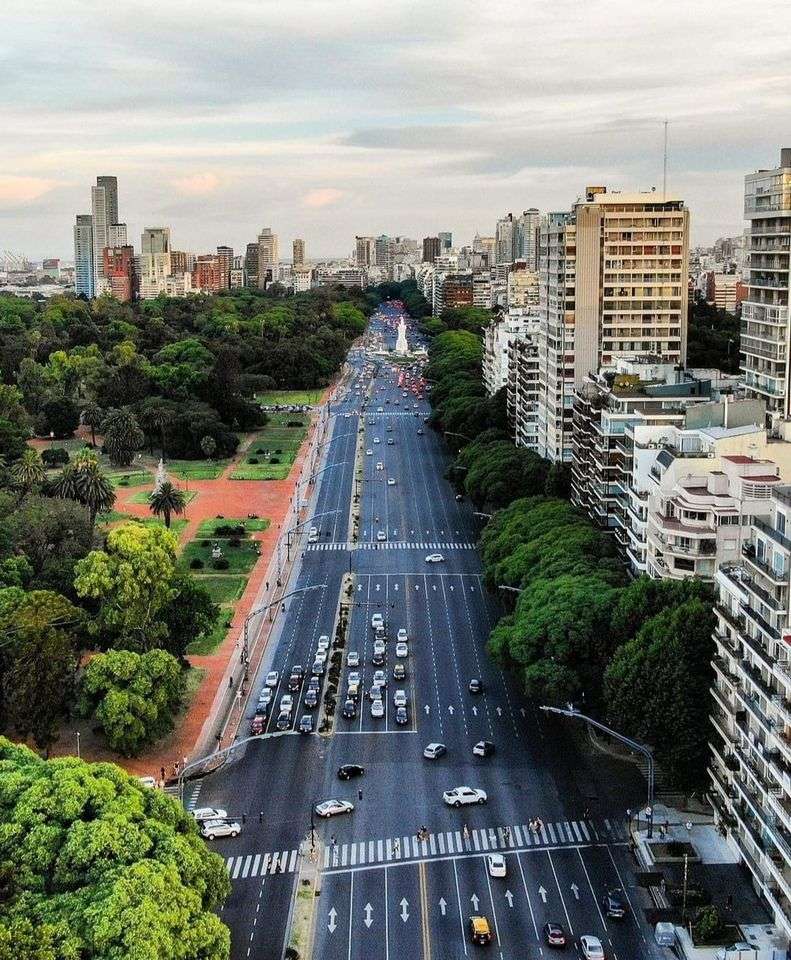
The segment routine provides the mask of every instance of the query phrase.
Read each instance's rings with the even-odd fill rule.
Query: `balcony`
[[[791,540],[785,536],[778,530],[771,526],[759,517],[755,517],[753,522],[756,528],[771,538],[777,544],[791,553]]]
[[[743,616],[732,611],[727,607],[720,603],[715,603],[715,612],[721,616],[731,627],[735,631],[740,634],[744,633],[746,628],[746,622]]]
[[[749,564],[754,567],[777,585],[787,585],[789,581],[789,575],[788,571],[777,571],[766,563],[764,559],[758,558],[754,545],[751,542],[742,546],[742,555]]]

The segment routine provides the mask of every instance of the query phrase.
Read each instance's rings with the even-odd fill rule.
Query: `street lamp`
[[[556,714],[571,718],[580,720],[606,733],[610,736],[646,757],[648,765],[648,799],[646,812],[648,827],[647,838],[651,839],[653,834],[654,780],[654,761],[651,748],[646,745],[632,739],[583,714],[570,704],[566,709],[543,705],[539,707],[543,712]]]
[[[287,562],[290,561],[290,541],[291,534],[303,526],[318,518],[329,515],[334,515],[340,513],[340,510],[334,510],[332,511],[326,511],[315,514],[296,524],[287,530]]]
[[[492,518],[494,514],[478,511],[474,511],[472,515],[476,516],[488,519],[487,520]]]
[[[454,436],[459,437],[465,440],[471,444],[474,440],[466,434],[454,431],[444,431],[444,436]]]
[[[245,669],[245,676],[247,676],[249,659],[249,652],[248,635],[249,624],[254,617],[277,605],[281,604],[284,600],[301,593],[314,589],[325,589],[327,584],[314,584],[292,591],[269,603],[252,610],[245,619],[243,629],[243,638],[242,659]]]
[[[507,585],[501,584],[497,586],[499,590],[512,592],[520,595],[522,591],[523,593],[523,588],[518,588]]]

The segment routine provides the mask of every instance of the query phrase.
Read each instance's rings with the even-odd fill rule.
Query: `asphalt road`
[[[498,599],[486,592],[476,545],[481,523],[468,502],[458,502],[443,475],[449,462],[441,439],[423,423],[429,403],[399,389],[390,363],[379,359],[370,392],[361,355],[349,357],[358,376],[330,411],[333,441],[322,450],[329,468],[321,475],[313,509],[320,534],[317,543],[298,543],[301,560],[294,586],[327,585],[289,600],[270,654],[252,688],[248,716],[252,716],[267,669],[279,670],[281,679],[274,699],[279,703],[290,668],[299,662],[309,671],[319,635],[332,633],[342,575],[351,567],[356,575],[356,593],[347,648],[359,652],[363,690],[369,690],[373,675],[371,614],[382,612],[388,629],[385,717],[373,718],[366,700],[353,720],[337,719],[333,737],[302,736],[293,731],[246,745],[237,758],[190,793],[190,805],[215,805],[246,821],[240,837],[214,843],[227,860],[233,891],[221,915],[232,931],[232,957],[281,960],[298,864],[298,843],[309,835],[311,804],[330,797],[352,800],[353,814],[318,823],[323,871],[314,956],[326,960],[450,959],[476,955],[467,930],[470,914],[486,914],[495,940],[486,950],[504,960],[544,957],[542,925],[550,920],[562,923],[570,940],[565,955],[579,957],[578,937],[588,933],[601,937],[609,959],[630,960],[660,956],[637,909],[620,922],[604,918],[601,905],[605,891],[618,886],[634,901],[634,864],[626,846],[625,808],[639,805],[645,787],[635,774],[579,751],[568,727],[541,714],[485,652],[486,637],[501,613]],[[365,431],[364,479],[361,488],[360,543],[347,543],[356,432],[361,423]],[[443,791],[461,784],[485,790],[488,803],[454,809],[442,803]],[[394,313],[374,316],[370,331],[395,344]],[[347,783],[337,780],[336,769],[347,761],[364,765],[365,776]],[[489,876],[486,858],[494,850],[506,856],[506,878]],[[394,690],[406,691],[407,724],[395,723]],[[422,758],[423,747],[434,740],[446,744],[447,754],[434,762]],[[408,657],[395,658],[395,635],[400,627],[408,632]],[[484,739],[495,743],[494,756],[474,757],[472,745]],[[304,713],[304,687],[295,697],[294,725]],[[391,669],[396,661],[406,664],[406,680],[394,682]],[[475,696],[467,690],[471,677],[483,681],[483,692]],[[445,561],[429,565],[426,555],[441,552]],[[537,833],[528,827],[536,816],[544,823]],[[426,841],[416,840],[420,826],[429,831]]]

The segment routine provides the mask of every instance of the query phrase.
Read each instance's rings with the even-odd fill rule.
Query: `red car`
[[[553,922],[549,922],[544,925],[543,932],[544,938],[548,946],[558,948],[562,948],[566,946],[566,935],[561,925]]]

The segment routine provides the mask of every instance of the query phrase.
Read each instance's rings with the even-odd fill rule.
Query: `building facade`
[[[230,278],[231,272],[234,267],[234,252],[232,247],[225,245],[221,245],[217,247],[217,258],[219,259],[221,270],[220,289],[228,289],[230,286]]]
[[[424,237],[422,243],[422,261],[425,263],[434,263],[436,259],[441,253],[441,242],[439,236],[435,237]]]
[[[293,266],[297,267],[305,265],[306,261],[306,248],[305,239],[293,239],[292,248],[292,258]]]
[[[103,269],[103,274],[107,284],[108,292],[121,302],[129,302],[137,296],[134,248],[130,245],[113,246],[104,248],[103,255],[104,260]]]
[[[257,271],[258,285],[259,289],[265,289],[270,282],[276,282],[278,278],[279,250],[279,240],[269,227],[264,227],[258,237],[258,264]]]
[[[516,446],[536,450],[538,446],[538,351],[536,334],[524,326],[508,339],[507,370],[507,413],[510,429]]]
[[[93,219],[91,214],[76,215],[76,221],[73,229],[74,243],[75,278],[75,291],[78,296],[83,296],[91,300],[95,295],[94,243],[93,226]]]
[[[170,229],[165,226],[155,228],[146,228],[141,237],[140,272],[140,296],[144,299],[155,298],[166,289],[166,279],[172,274]]]

